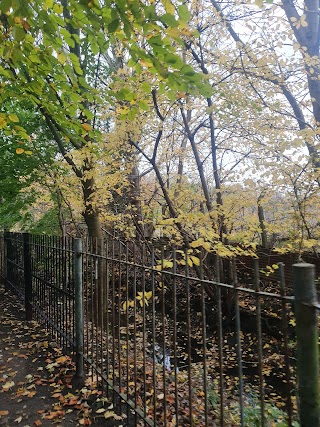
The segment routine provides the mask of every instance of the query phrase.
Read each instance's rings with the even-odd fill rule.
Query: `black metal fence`
[[[237,275],[236,263],[215,257],[212,265],[203,263],[200,249],[182,250],[170,247],[115,240],[76,240],[14,233],[7,233],[0,239],[2,275],[7,286],[20,296],[26,303],[27,319],[32,316],[43,322],[66,351],[78,353],[77,365],[80,372],[82,359],[94,380],[116,404],[120,414],[127,418],[128,425],[168,426],[300,426],[299,402],[296,374],[296,317],[294,313],[292,288],[285,285],[283,264],[278,265],[278,282],[260,279],[258,259],[254,261],[254,272],[251,285],[244,287]],[[318,304],[315,298],[303,302],[303,307],[317,319]],[[231,278],[228,283],[220,283],[221,275]],[[317,366],[312,379],[317,381],[319,374]],[[318,325],[314,324],[313,334],[318,332]]]

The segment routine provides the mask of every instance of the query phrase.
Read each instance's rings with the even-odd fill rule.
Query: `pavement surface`
[[[70,357],[64,355],[41,325],[33,321],[24,321],[25,315],[24,308],[19,300],[10,292],[5,291],[0,285],[0,426],[12,427],[17,426],[27,427],[40,426],[80,426],[84,425],[105,426],[123,426],[127,425],[124,418],[118,416],[113,410],[113,405],[102,393],[89,378],[82,384],[75,384],[74,379],[74,364]]]

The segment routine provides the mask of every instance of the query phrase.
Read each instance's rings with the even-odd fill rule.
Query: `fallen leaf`
[[[32,392],[28,392],[27,397],[32,398],[36,393],[36,391],[30,391]]]
[[[104,417],[105,419],[114,418],[115,414],[113,411],[107,411],[104,413]]]
[[[62,396],[61,392],[56,392],[52,394],[52,397],[55,398],[60,398],[58,397]]]
[[[65,356],[62,356],[56,359],[56,363],[61,363],[59,364],[66,362],[69,358]]]
[[[13,381],[10,381],[6,383],[2,386],[3,391],[7,391],[12,388],[15,384]]]
[[[88,418],[83,418],[79,420],[79,424],[82,425],[91,425],[92,423],[90,419]]]
[[[22,416],[18,416],[20,417],[17,417],[14,421],[18,423],[20,423],[22,420]]]
[[[64,411],[53,411],[51,412],[43,417],[43,418],[51,420],[59,417],[64,415]]]
[[[0,416],[4,416],[9,414],[9,411],[7,410],[3,410],[1,411],[0,412]]]
[[[42,425],[42,421],[39,419],[35,421],[34,424],[36,427],[38,427]]]

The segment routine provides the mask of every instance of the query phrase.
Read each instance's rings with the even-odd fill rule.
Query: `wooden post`
[[[75,334],[76,368],[76,377],[80,380],[84,378],[84,365],[83,352],[84,334],[84,330],[83,323],[84,325],[83,310],[83,294],[82,271],[82,241],[79,237],[73,240],[73,254],[74,273],[75,295]]]
[[[293,265],[295,306],[297,345],[297,367],[298,385],[299,407],[300,419],[301,427],[320,427],[320,400],[319,377],[319,339],[318,332],[317,311],[315,307],[317,303],[317,297],[315,283],[315,266],[311,264],[303,263]]]
[[[29,233],[23,233],[23,247],[24,269],[24,275],[25,297],[25,306],[26,320],[31,321],[33,316],[32,315],[32,299],[33,295],[32,284],[31,256],[30,247],[30,237]]]

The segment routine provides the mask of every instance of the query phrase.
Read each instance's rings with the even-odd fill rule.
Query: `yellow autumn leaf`
[[[92,130],[92,126],[90,124],[86,123],[82,123],[81,125],[84,130],[88,131]]]
[[[15,122],[15,123],[19,122],[19,119],[17,115],[15,114],[9,114],[8,117],[11,122]]]
[[[61,14],[63,11],[63,6],[59,4],[57,4],[57,3],[53,5],[53,11],[58,14]]]
[[[191,259],[194,265],[199,266],[200,264],[200,259],[194,256],[190,256]]]
[[[64,64],[66,63],[67,57],[65,53],[64,52],[60,52],[57,57],[57,58],[59,62],[59,63]]]
[[[190,247],[195,248],[196,248],[203,245],[204,241],[203,238],[200,238],[190,243]]]
[[[28,150],[27,151],[26,149],[25,154],[30,156],[31,154],[32,156],[32,151]]]
[[[6,122],[7,123],[5,119],[2,117],[0,117],[0,129],[1,129],[6,126]]]
[[[44,4],[45,8],[46,9],[50,9],[52,8],[54,3],[53,0],[46,0]]]
[[[152,291],[148,291],[150,292],[145,292],[145,297],[148,301],[152,296]]]
[[[139,60],[141,61],[139,61],[141,65],[146,67],[148,68],[153,67],[153,63],[150,61],[142,59]]]
[[[170,0],[162,0],[162,3],[165,9],[168,14],[174,15],[175,11],[175,7],[174,6]]]
[[[16,154],[20,155],[21,154],[25,151],[24,150],[23,148],[17,148],[16,150]]]

